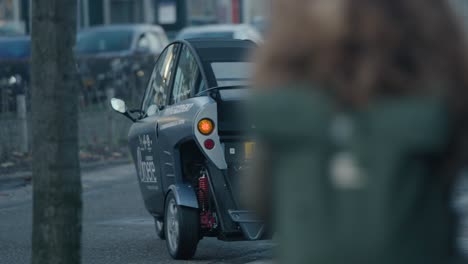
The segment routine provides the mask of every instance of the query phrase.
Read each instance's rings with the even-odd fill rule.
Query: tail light
[[[212,133],[214,129],[214,124],[212,120],[205,118],[206,119],[201,119],[198,123],[198,129],[200,133],[204,135],[208,135]]]
[[[208,139],[204,141],[204,147],[209,150],[213,149],[215,145],[215,143],[212,139]]]

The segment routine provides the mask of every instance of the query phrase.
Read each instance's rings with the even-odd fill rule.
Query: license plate
[[[255,144],[255,142],[246,142],[244,145],[245,154],[245,158],[248,159],[252,159],[252,158],[254,154]]]

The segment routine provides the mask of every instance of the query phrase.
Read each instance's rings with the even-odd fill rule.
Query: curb
[[[29,182],[31,181],[32,173],[31,171],[17,171],[19,172],[14,172],[4,175],[0,176],[0,187],[2,187],[4,185],[9,185],[13,183],[18,183],[18,184],[23,182],[24,183]]]
[[[5,185],[10,185],[8,186],[14,185],[14,186],[31,182],[32,178],[32,171],[19,171],[15,172],[0,176],[0,189]],[[91,162],[84,162],[80,164],[81,173],[90,171],[109,167],[114,166],[126,164],[130,164],[131,162],[129,158],[122,158],[124,159],[110,160]]]
[[[128,158],[124,158],[120,159],[112,160],[101,161],[93,162],[82,163],[80,167],[81,171],[81,172],[85,172],[98,169],[114,166],[126,164],[130,164],[131,163],[131,159],[129,156]]]

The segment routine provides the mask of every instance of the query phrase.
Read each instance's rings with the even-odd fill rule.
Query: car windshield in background
[[[26,40],[0,40],[0,59],[17,59],[28,58],[30,55],[30,41],[25,39]]]
[[[249,80],[251,76],[251,72],[253,68],[253,63],[249,62],[212,62],[211,67],[215,76],[217,83],[217,85],[221,87],[226,86],[244,86],[249,84]]]
[[[77,53],[91,53],[114,52],[124,51],[130,49],[133,35],[132,31],[128,30],[121,30],[119,31],[97,31],[83,32],[78,35],[76,50]]]
[[[220,39],[233,39],[235,34],[231,31],[220,31],[218,32],[191,32],[181,33],[181,35],[177,38],[180,39],[197,39],[201,38]]]

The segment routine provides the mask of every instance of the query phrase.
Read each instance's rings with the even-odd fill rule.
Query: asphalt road
[[[193,261],[184,262],[172,260],[167,252],[165,243],[157,238],[154,231],[154,224],[150,215],[145,211],[136,180],[134,168],[131,164],[114,167],[83,173],[84,200],[83,233],[83,263],[123,263],[127,264],[138,263],[245,263],[260,260],[267,260],[271,258],[273,243],[269,241],[243,242],[224,242],[210,238],[206,238],[201,241]],[[30,263],[31,247],[31,186],[27,185],[8,190],[0,190],[0,264],[13,264]]]
[[[83,263],[123,263],[128,264],[157,263],[248,263],[253,261],[270,262],[274,244],[270,241],[242,242],[224,242],[213,239],[203,239],[200,243],[193,262],[173,261],[168,255],[164,241],[159,240],[155,235],[153,220],[145,210],[143,204],[138,187],[133,165],[122,165],[83,173],[83,189],[84,212],[83,221]],[[14,184],[7,188],[0,188],[0,264],[15,264],[30,263],[31,247],[31,185],[20,186]],[[462,225],[459,243],[463,251],[468,255],[468,173],[464,182],[460,182],[454,205],[462,217]]]

